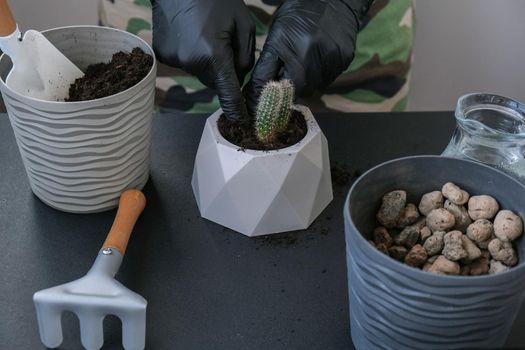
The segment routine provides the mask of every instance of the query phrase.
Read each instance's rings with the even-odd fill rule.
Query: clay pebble
[[[493,197],[486,195],[471,196],[468,202],[468,213],[472,220],[485,219],[490,220],[494,218],[499,209],[498,203]]]
[[[512,241],[516,239],[521,235],[523,230],[523,226],[521,218],[510,210],[500,210],[496,216],[494,222],[494,233],[496,237],[503,241]]]
[[[463,248],[466,252],[467,253],[467,257],[465,258],[467,263],[476,259],[480,257],[481,256],[481,252],[480,248],[475,245],[467,236],[462,234],[461,238],[463,242]]]
[[[478,219],[467,227],[466,233],[469,238],[476,243],[488,241],[493,236],[494,232],[493,224],[489,220],[485,219]]]
[[[463,238],[462,240],[463,234],[459,231],[451,231],[444,235],[444,247],[442,253],[446,258],[452,261],[458,261],[462,259],[467,258],[468,255],[466,251],[463,246]]]
[[[424,242],[423,246],[426,249],[429,256],[433,256],[441,253],[444,247],[444,238],[445,232],[443,231],[438,231],[434,233]]]
[[[439,208],[437,209],[433,209],[428,215],[426,219],[426,223],[429,228],[432,232],[439,231],[447,231],[452,228],[455,224],[455,218],[450,212],[443,208]]]
[[[454,204],[458,205],[459,206],[464,205],[469,199],[469,194],[453,183],[449,182],[442,186],[442,192],[443,196],[449,200]]]
[[[387,248],[390,248],[393,244],[393,240],[388,231],[385,227],[380,226],[375,229],[373,233],[373,242],[377,245],[378,243],[382,243],[386,245]]]
[[[417,208],[414,204],[410,203],[408,203],[404,209],[402,214],[398,220],[397,226],[401,228],[403,228],[409,225],[413,224],[418,220],[420,216],[419,212]]]
[[[400,233],[400,234],[395,237],[394,241],[396,245],[399,245],[404,246],[410,249],[411,248],[417,243],[420,237],[419,228],[416,226],[411,225],[413,226],[408,226],[403,229]]]
[[[404,261],[407,265],[414,267],[418,267],[423,266],[427,259],[427,253],[423,246],[416,244],[410,250],[407,254]]]
[[[393,246],[388,249],[390,257],[394,258],[394,259],[399,261],[403,263],[406,256],[408,251],[406,247],[402,246]]]
[[[406,205],[406,192],[401,190],[397,190],[388,193],[384,195],[382,199],[382,203],[379,211],[376,216],[378,221],[387,228],[392,228],[396,226],[399,219],[403,213]]]
[[[428,271],[429,272],[437,274],[454,275],[459,275],[461,271],[460,265],[456,262],[448,260],[444,255],[440,255],[429,268]]]
[[[424,226],[420,231],[420,243],[424,243],[432,234],[432,231],[426,226]]]
[[[453,229],[458,230],[464,232],[466,231],[468,227],[472,222],[467,210],[464,206],[455,204],[449,200],[445,200],[444,208],[448,211],[454,216],[455,220],[455,224]]]
[[[502,241],[497,238],[491,241],[488,246],[488,250],[493,259],[499,261],[508,266],[512,266],[516,265],[518,259],[515,251],[513,248],[511,243],[507,241]]]
[[[495,274],[504,272],[509,270],[510,268],[510,267],[505,265],[499,261],[493,260],[491,260],[490,263],[489,274]]]
[[[421,214],[426,216],[433,210],[438,208],[442,208],[444,203],[444,197],[440,191],[434,191],[424,194],[422,197],[418,207]]]

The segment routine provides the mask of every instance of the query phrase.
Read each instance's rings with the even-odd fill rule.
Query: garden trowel
[[[83,72],[77,67],[39,32],[34,30],[27,30],[23,36],[13,17],[6,0],[0,0],[0,49],[11,58],[13,66],[6,79],[6,85],[13,90],[23,95],[38,99],[50,101],[62,101],[67,98],[70,85],[78,78],[83,77]]]
[[[60,346],[63,340],[61,322],[61,315],[63,311],[70,311],[76,314],[80,322],[81,340],[83,346],[89,350],[96,350],[101,348],[103,344],[103,321],[106,315],[116,315],[122,322],[122,340],[125,350],[143,350],[145,345],[146,311],[147,302],[143,297],[133,292],[114,279],[119,268],[135,223],[145,206],[145,198],[141,191],[135,190],[128,190],[122,194],[119,203],[119,207],[112,227],[92,267],[85,276],[72,282],[36,292],[33,297],[36,309],[41,340],[46,347],[53,348]]]

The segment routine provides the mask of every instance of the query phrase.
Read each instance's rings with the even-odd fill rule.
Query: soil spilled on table
[[[226,118],[224,114],[218,119],[218,128],[224,138],[230,142],[240,147],[241,151],[245,149],[269,151],[288,147],[294,145],[304,138],[307,132],[307,125],[303,115],[299,111],[293,110],[293,111],[286,131],[278,135],[277,140],[270,145],[266,145],[259,141],[255,134],[255,129],[252,123],[232,122]]]
[[[348,171],[345,167],[334,161],[331,165],[331,176],[334,187],[344,187],[355,181],[355,179],[361,175],[361,171],[355,170],[352,172]]]
[[[137,47],[133,49],[131,53],[121,51],[113,55],[112,60],[108,63],[99,63],[88,66],[83,77],[76,80],[70,87],[69,92],[69,96],[65,101],[70,102],[91,100],[110,96],[126,90],[141,81],[149,72],[153,64],[153,57]]]

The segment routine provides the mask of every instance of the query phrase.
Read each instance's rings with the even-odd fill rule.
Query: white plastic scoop
[[[0,49],[12,59],[13,67],[6,79],[7,86],[21,94],[38,99],[52,101],[63,101],[68,95],[70,85],[78,78],[83,77],[83,72],[77,67],[43,36],[39,31],[29,30],[22,35],[13,17],[6,0],[0,0]]]

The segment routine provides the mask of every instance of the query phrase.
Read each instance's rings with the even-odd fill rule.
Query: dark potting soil
[[[240,147],[240,150],[246,149],[257,150],[264,150],[266,151],[284,148],[291,146],[303,139],[307,132],[307,125],[303,115],[298,111],[293,110],[292,114],[286,131],[278,135],[277,140],[270,145],[266,145],[259,141],[256,136],[254,127],[252,123],[244,123],[232,122],[226,118],[224,114],[218,119],[218,128],[224,138],[230,142]]]
[[[153,64],[153,57],[137,47],[133,49],[131,53],[121,51],[114,54],[110,63],[99,63],[88,66],[83,77],[76,80],[70,87],[69,92],[69,96],[65,101],[70,102],[91,100],[105,97],[119,93],[135,85],[143,79],[149,72]]]
[[[344,187],[350,184],[361,175],[361,171],[357,170],[352,171],[352,172],[348,170],[343,166],[336,162],[331,163],[331,176],[333,185],[337,187]]]

